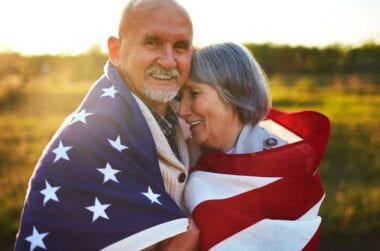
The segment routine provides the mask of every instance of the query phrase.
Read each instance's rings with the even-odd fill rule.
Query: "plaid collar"
[[[169,106],[168,107],[166,113],[164,117],[160,116],[159,114],[149,107],[149,108],[160,127],[165,136],[168,141],[169,144],[173,151],[177,156],[178,158],[178,151],[176,141],[176,128],[178,121],[177,115],[176,114],[173,109]]]

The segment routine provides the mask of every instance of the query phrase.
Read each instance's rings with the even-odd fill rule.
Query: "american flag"
[[[209,153],[202,156],[192,170],[185,192],[186,203],[201,233],[201,250],[250,250],[271,251],[284,250],[288,251],[297,250],[317,250],[321,217],[317,214],[324,196],[324,192],[320,177],[317,172],[317,168],[323,156],[327,143],[330,131],[330,124],[328,119],[319,113],[308,111],[287,114],[273,109],[264,123],[272,124],[274,129],[279,128],[283,136],[294,135],[299,139],[284,146],[250,154],[235,154]]]
[[[120,77],[116,69],[108,62],[105,67],[105,73],[94,85],[76,111],[66,119],[44,150],[31,179],[20,222],[20,226],[14,250],[140,250],[146,248],[159,241],[186,231],[189,221],[166,191],[160,171],[155,146],[150,131],[136,102]]]

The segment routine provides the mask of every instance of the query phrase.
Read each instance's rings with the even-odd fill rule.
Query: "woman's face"
[[[233,147],[236,141],[242,127],[237,110],[229,103],[223,101],[215,88],[205,83],[197,83],[189,79],[183,87],[181,91],[181,100],[179,110],[179,114],[190,126],[193,138],[204,147],[214,150],[225,151]]]

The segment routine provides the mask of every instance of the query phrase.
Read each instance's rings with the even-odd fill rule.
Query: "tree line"
[[[333,45],[322,48],[298,46],[293,47],[288,45],[277,45],[268,43],[262,44],[249,43],[245,45],[256,58],[268,75],[279,73],[282,74],[349,74],[353,73],[358,74],[365,74],[369,73],[373,74],[380,73],[380,45],[373,43],[368,43],[358,47],[346,47],[339,45]],[[15,81],[25,83],[34,78],[46,75],[55,76],[56,81],[92,81],[99,77],[102,72],[103,66],[107,59],[107,55],[101,52],[100,47],[95,47],[87,52],[76,56],[54,55],[25,56],[15,53],[0,53],[0,84],[11,81]]]
[[[246,46],[262,66],[268,74],[279,73],[302,73],[319,74],[323,73],[327,74],[364,73],[380,73],[380,45],[373,43],[366,43],[359,47],[348,48],[340,45],[331,45],[323,48],[298,46],[294,47],[287,45],[275,45],[267,43],[265,44],[246,44]]]

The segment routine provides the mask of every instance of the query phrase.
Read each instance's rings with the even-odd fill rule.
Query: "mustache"
[[[179,78],[179,74],[178,70],[174,69],[164,69],[160,67],[157,66],[153,66],[146,70],[145,75],[161,75],[165,77],[172,78]]]

